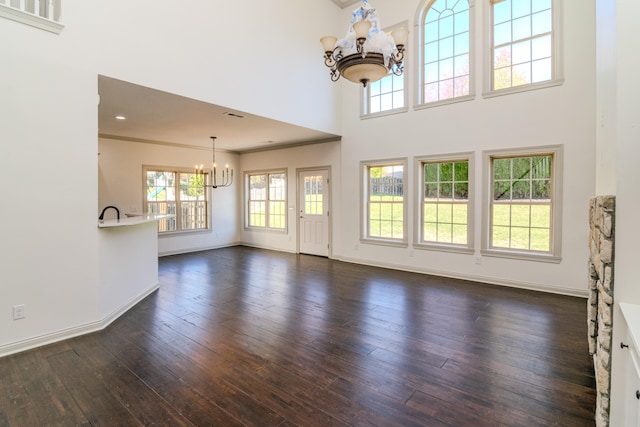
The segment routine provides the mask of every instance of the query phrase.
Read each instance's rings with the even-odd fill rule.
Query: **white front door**
[[[326,168],[321,170],[301,171],[298,172],[299,200],[299,248],[300,253],[324,256],[329,256],[329,197],[330,193],[329,186],[329,172]]]

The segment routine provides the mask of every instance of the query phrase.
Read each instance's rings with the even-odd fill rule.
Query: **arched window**
[[[460,100],[473,94],[472,65],[472,44],[471,40],[472,28],[472,11],[468,0],[428,0],[419,15],[419,24],[420,28],[418,54],[420,60],[418,104],[429,104],[442,101],[455,100]]]

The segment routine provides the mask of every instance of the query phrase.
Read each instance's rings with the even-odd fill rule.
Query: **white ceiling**
[[[99,75],[98,86],[100,98],[98,122],[100,137],[141,142],[198,147],[211,147],[210,136],[217,136],[216,149],[238,152],[266,149],[282,146],[300,145],[337,140],[338,136],[230,109],[223,107],[114,79]],[[117,115],[125,116],[127,120],[116,120]],[[231,113],[243,117],[239,118],[224,113]]]

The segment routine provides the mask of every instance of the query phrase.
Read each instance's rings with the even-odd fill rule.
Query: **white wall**
[[[297,224],[298,217],[297,212],[297,173],[298,169],[321,168],[330,168],[331,196],[330,205],[331,209],[330,220],[333,224],[331,240],[333,245],[340,240],[338,224],[340,224],[342,213],[340,202],[340,196],[343,184],[341,176],[340,154],[341,142],[336,142],[308,145],[292,148],[242,154],[241,159],[242,172],[261,171],[285,168],[288,178],[287,198],[288,214],[288,223],[286,232],[270,232],[261,230],[245,229],[244,224],[245,209],[243,205],[239,212],[240,222],[240,241],[248,245],[264,248],[292,252],[297,252],[298,235]],[[244,201],[244,188],[241,189]],[[244,185],[240,180],[238,186]]]
[[[148,166],[173,167],[191,169],[197,164],[211,162],[211,150],[204,150],[146,143],[142,143],[100,138],[99,143],[99,209],[109,205],[116,205],[124,216],[125,212],[145,212],[143,202],[145,197],[143,185],[143,167]],[[238,230],[240,222],[238,215],[239,197],[241,184],[238,180],[239,176],[239,156],[228,152],[216,152],[216,160],[223,164],[228,164],[234,171],[236,183],[227,188],[207,189],[210,198],[212,226],[208,231],[183,235],[161,236],[158,243],[158,254],[165,255],[214,248],[236,244],[238,240]],[[104,216],[113,216],[114,212],[110,210]]]
[[[151,221],[134,225],[100,228],[99,237],[100,281],[100,307],[103,326],[114,320],[131,307],[158,288],[158,263],[157,226],[156,221]]]
[[[397,114],[385,117],[366,120],[359,119],[359,87],[343,81],[342,181],[342,218],[335,255],[346,260],[460,277],[495,283],[581,295],[586,295],[586,272],[588,226],[587,215],[589,198],[595,190],[595,54],[594,5],[587,5],[581,0],[563,1],[563,37],[565,84],[556,87],[486,99],[482,97],[483,56],[478,55],[475,64],[477,96],[473,101]],[[433,251],[415,250],[410,257],[411,248],[399,248],[359,243],[360,222],[360,161],[403,157],[409,158],[409,236],[413,235],[413,222],[415,191],[413,160],[414,156],[433,155],[471,151],[476,153],[476,180],[480,183],[482,150],[553,145],[564,145],[563,251],[561,264],[482,257],[482,265],[476,265],[474,256]],[[414,22],[418,3],[413,0],[375,1],[383,28],[404,21]],[[482,186],[477,184],[475,193],[476,257],[480,248]],[[484,14],[489,13],[488,2],[476,1],[476,29],[482,29]],[[476,48],[483,48],[482,32],[476,32]],[[410,90],[415,90],[410,76]],[[414,71],[412,63],[407,69]]]
[[[622,425],[622,404],[625,399],[623,390],[625,375],[625,360],[630,354],[621,350],[619,343],[626,340],[624,324],[618,305],[622,302],[640,304],[640,266],[638,262],[638,243],[640,239],[640,229],[637,224],[638,212],[640,208],[640,192],[637,187],[640,182],[640,169],[637,162],[640,157],[640,86],[638,79],[640,72],[640,59],[637,54],[637,29],[640,18],[640,3],[633,0],[598,0],[598,10],[606,11],[606,19],[598,20],[599,41],[603,46],[603,55],[599,55],[599,69],[614,70],[606,74],[599,74],[598,84],[602,85],[602,91],[609,95],[598,99],[612,119],[607,125],[613,129],[606,133],[611,136],[600,140],[604,149],[616,152],[615,164],[616,226],[614,296],[615,309],[614,314],[611,409],[611,425]]]
[[[258,1],[196,0],[181,2],[162,0],[114,0],[90,2],[76,0],[86,18],[83,22],[84,32],[96,34],[94,42],[101,48],[95,52],[101,74],[160,90],[311,128],[335,133],[338,129],[338,105],[337,91],[326,77],[319,40],[339,9],[326,0],[298,3],[285,0]]]
[[[293,179],[297,168],[331,166],[333,181],[333,256],[355,261],[466,276],[482,280],[580,293],[586,288],[586,202],[595,189],[594,12],[580,0],[564,0],[565,84],[560,87],[490,99],[479,96],[475,101],[370,120],[359,120],[358,86],[347,82],[330,83],[317,38],[326,33],[343,34],[351,11],[341,11],[327,0],[295,4],[286,0],[235,2],[216,0],[191,0],[188,4],[164,1],[64,0],[64,31],[58,36],[1,18],[2,62],[0,73],[0,187],[4,195],[0,218],[5,246],[0,274],[0,354],[22,348],[28,341],[40,337],[59,338],[102,318],[100,307],[97,214],[104,203],[130,206],[142,202],[132,186],[123,197],[107,190],[98,202],[98,171],[110,159],[97,155],[97,74],[103,75],[315,129],[344,135],[343,142],[243,155],[239,161],[241,171],[285,166]],[[560,265],[487,258],[477,267],[469,256],[419,251],[410,260],[407,250],[359,244],[359,160],[416,155],[559,143],[565,145],[565,181],[563,259]],[[202,241],[160,240],[159,251],[168,253],[230,242],[239,229],[238,241],[292,252],[296,248],[295,215],[290,216],[288,234],[246,232],[228,210],[219,222],[230,225],[217,236],[208,235]],[[414,18],[417,0],[376,0],[383,27]],[[142,163],[163,162],[172,154],[160,148],[126,147],[136,155],[131,171]],[[619,194],[631,194],[636,172],[624,158],[618,175]],[[27,319],[12,321],[12,305],[27,305]],[[625,133],[624,154],[634,155],[633,128]],[[112,148],[102,141],[99,149],[106,157]],[[619,217],[619,227],[629,227],[630,218]],[[476,1],[478,24],[482,17],[482,2]],[[629,196],[628,207],[639,207],[636,199]],[[185,163],[192,165],[191,154],[183,153]],[[296,199],[290,184],[289,205]],[[621,242],[631,248],[630,239]]]
[[[332,25],[339,9],[328,1],[307,2],[302,9],[285,0],[238,2],[215,0],[193,0],[189,2],[104,0],[64,0],[62,18],[65,28],[59,36],[0,17],[1,58],[0,79],[0,188],[3,194],[0,220],[4,247],[0,271],[0,355],[24,349],[34,343],[63,338],[103,319],[100,307],[97,215],[99,211],[98,195],[97,78],[98,74],[328,132],[335,132],[339,127],[337,88],[326,79],[318,37],[325,31],[323,22]],[[233,221],[214,238],[194,244],[205,246],[234,239],[237,227]],[[160,253],[193,248],[194,243],[173,239],[159,242]],[[12,306],[25,303],[27,319],[12,321]],[[139,203],[140,198],[105,196],[123,206]]]
[[[55,35],[0,19],[0,39],[5,41],[2,46],[0,76],[0,189],[2,196],[0,215],[2,250],[0,261],[0,355],[15,351],[29,345],[28,340],[44,336],[54,339],[55,333],[74,334],[77,326],[89,323],[99,318],[98,283],[98,254],[96,214],[97,196],[97,77],[76,65],[67,65],[53,59],[29,54],[30,49],[57,50]],[[13,321],[12,306],[26,305],[26,319]]]

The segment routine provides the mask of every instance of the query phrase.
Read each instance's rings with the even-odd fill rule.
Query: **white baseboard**
[[[146,290],[136,297],[100,320],[38,336],[0,346],[0,357],[2,357],[32,349],[49,344],[102,330],[109,326],[115,320],[159,288],[159,283],[156,282]]]
[[[279,252],[289,253],[296,254],[296,250],[289,250],[281,248],[272,247],[265,245],[261,245],[250,243],[243,242],[245,243],[240,243],[237,245],[244,246],[259,249],[261,249]]]
[[[374,262],[355,258],[345,257],[332,257],[334,259],[345,262],[370,266],[417,273],[478,282],[489,284],[537,291],[586,298],[588,297],[588,291],[571,289],[521,281],[499,279],[488,277],[443,271],[431,269],[411,267],[403,265],[379,262]]]
[[[246,245],[240,242],[230,242],[232,243],[202,247],[196,247],[185,249],[160,252],[159,251],[158,256],[160,257],[176,255],[211,250],[224,248],[244,245]]]

